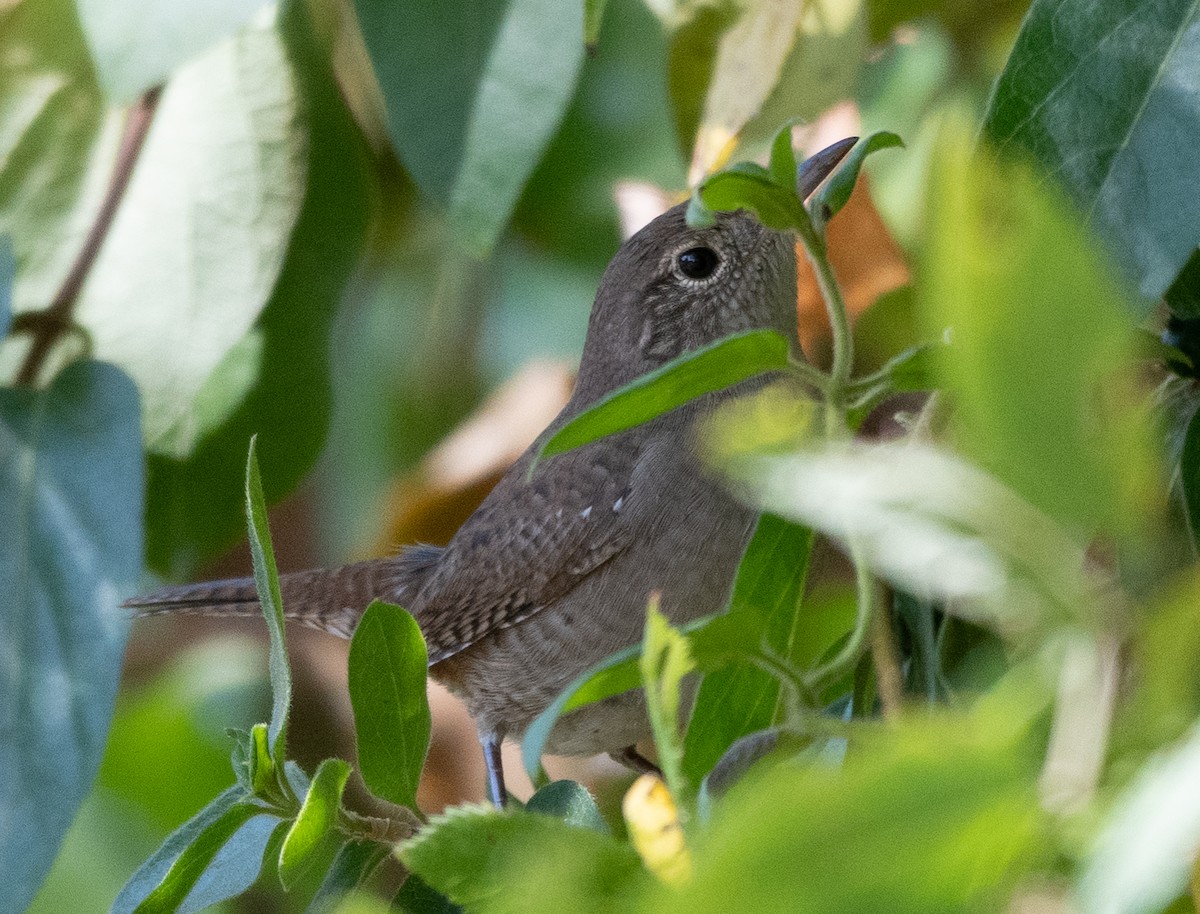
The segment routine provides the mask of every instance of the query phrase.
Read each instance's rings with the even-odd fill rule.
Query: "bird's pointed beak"
[[[832,172],[856,143],[859,137],[848,137],[834,143],[811,156],[797,167],[797,193],[801,200],[805,199],[814,192],[817,188]]]

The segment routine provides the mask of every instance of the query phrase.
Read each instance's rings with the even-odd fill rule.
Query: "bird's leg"
[[[495,734],[480,734],[480,742],[483,750],[487,774],[488,790],[489,798],[494,806],[498,809],[504,809],[507,803],[507,793],[505,785],[501,752],[502,737]]]
[[[630,745],[618,751],[609,753],[611,758],[631,769],[640,773],[649,773],[661,776],[662,772],[660,768],[640,753],[635,745]]]

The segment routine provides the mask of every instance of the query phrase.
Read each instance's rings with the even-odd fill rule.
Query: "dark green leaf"
[[[325,878],[307,910],[307,914],[327,914],[334,909],[343,896],[361,886],[375,870],[391,853],[390,846],[369,841],[349,841],[340,848]]]
[[[1200,138],[1200,87],[1192,77],[1200,46],[1197,10],[1192,0],[1166,0],[1150,5],[1132,0],[1100,4],[1092,0],[1034,0],[1005,69],[995,87],[985,125],[986,132],[1003,150],[1012,146],[1030,153],[1043,170],[1056,177],[1082,211],[1089,213],[1112,253],[1123,259],[1148,303],[1160,299],[1194,251],[1200,232],[1200,201],[1193,189],[1200,184],[1200,159],[1193,153]]]
[[[1167,290],[1164,296],[1173,314],[1185,319],[1193,319],[1200,318],[1200,249],[1193,251],[1183,268]]]
[[[937,644],[937,635],[934,605],[930,601],[920,599],[903,592],[895,592],[893,600],[896,616],[908,632],[910,644],[910,659],[906,673],[906,683],[910,693],[921,696],[926,702],[936,702],[945,697]]]
[[[389,0],[355,0],[359,21],[384,99],[392,143],[422,190],[449,207],[459,242],[475,256],[486,256],[503,228],[523,186],[553,134],[573,94],[584,51],[583,21],[578,4],[547,0],[488,0],[464,6],[456,4],[408,4],[401,8]]]
[[[286,733],[291,697],[291,675],[285,639],[285,625],[280,587],[256,455],[256,439],[252,437],[247,460],[245,488],[247,525],[257,593],[270,636],[269,670],[272,689],[272,713],[268,732],[272,756],[278,769],[282,767],[286,759]]]
[[[810,224],[809,216],[791,187],[782,187],[774,182],[765,171],[761,174],[732,169],[717,173],[705,180],[696,193],[706,208],[716,212],[744,209],[752,212],[764,225],[777,230],[794,229],[798,230]]]
[[[72,364],[46,390],[0,389],[0,622],[0,792],[0,883],[12,910],[24,910],[46,874],[80,803],[88,793],[105,744],[124,652],[127,618],[117,605],[120,594],[131,590],[140,570],[142,492],[138,394],[130,380],[112,365],[86,361]]]
[[[426,691],[427,650],[416,621],[402,608],[376,600],[366,609],[352,639],[349,656],[349,685],[355,720],[359,762],[364,782],[374,794],[395,804],[415,808],[417,787],[429,747],[431,720]]]
[[[769,514],[762,515],[737,572],[729,613],[747,627],[757,626],[756,634],[748,634],[748,640],[756,637],[778,657],[791,657],[814,538],[810,529]],[[685,740],[684,773],[697,784],[738,739],[769,726],[775,721],[781,685],[772,675],[743,661],[704,676],[694,704]]]
[[[589,49],[594,49],[598,42],[607,0],[584,0],[584,41]]]
[[[461,914],[462,908],[431,887],[415,874],[410,874],[393,901],[391,910],[402,912],[402,914]]]
[[[314,854],[331,835],[336,827],[342,794],[350,771],[350,765],[341,759],[331,758],[323,760],[314,775],[298,815],[288,830],[281,847],[278,868],[280,880],[285,889],[290,889],[312,863]]]
[[[0,341],[6,336],[10,326],[12,315],[12,286],[15,275],[16,267],[11,240],[7,235],[0,235]]]
[[[1180,460],[1180,480],[1188,522],[1193,542],[1200,551],[1200,411],[1198,411],[1188,423]]]
[[[890,132],[876,132],[856,144],[830,179],[817,191],[809,205],[815,221],[824,225],[844,207],[849,200],[855,186],[865,158],[873,152],[883,149],[904,146],[900,136]]]
[[[731,336],[705,347],[683,354],[660,368],[637,379],[607,396],[559,429],[543,446],[540,458],[550,457],[598,439],[642,424],[706,393],[722,389],[764,372],[786,368],[789,348],[787,340],[775,331],[752,330]]]
[[[400,848],[401,861],[429,885],[476,914],[549,914],[627,911],[634,892],[646,883],[646,874],[632,848],[592,829],[578,828],[548,816],[514,810],[502,813],[475,807],[461,807],[433,821],[429,827]]]
[[[550,783],[536,791],[525,805],[526,811],[552,816],[575,826],[594,829],[607,834],[610,831],[600,812],[595,800],[589,791],[579,783],[569,780],[558,780]]]

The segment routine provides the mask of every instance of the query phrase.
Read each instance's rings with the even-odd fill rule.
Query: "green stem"
[[[801,232],[805,251],[815,275],[829,319],[833,338],[833,353],[831,370],[829,375],[831,400],[840,401],[850,381],[854,360],[853,341],[849,318],[842,294],[828,257],[825,241],[815,230]]]
[[[868,644],[868,636],[875,610],[875,591],[874,580],[864,559],[862,544],[857,540],[851,540],[849,544],[850,557],[855,571],[857,612],[854,626],[846,643],[834,659],[806,675],[805,684],[810,691],[819,694],[822,689],[841,675],[844,671],[858,662],[865,652]]]
[[[789,369],[802,381],[810,385],[823,395],[827,395],[830,384],[830,379],[829,375],[817,368],[809,362],[798,359],[789,359]]]

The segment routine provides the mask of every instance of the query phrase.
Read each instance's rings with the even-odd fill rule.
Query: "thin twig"
[[[16,378],[16,384],[27,386],[35,384],[42,366],[53,345],[70,326],[73,311],[80,291],[104,242],[128,185],[151,124],[161,92],[161,87],[155,87],[144,94],[129,112],[110,184],[82,247],[53,301],[40,315],[36,324],[29,323],[34,339]]]
[[[880,606],[871,619],[871,653],[876,675],[878,694],[884,718],[890,720],[897,718],[902,711],[904,688],[899,656],[890,613],[886,601],[880,601]]]

